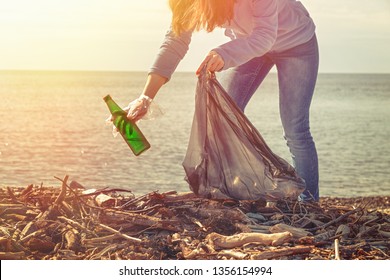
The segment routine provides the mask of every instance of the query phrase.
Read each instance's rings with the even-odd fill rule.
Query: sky
[[[147,71],[152,63],[169,25],[171,16],[167,0],[111,0],[0,0],[0,70],[78,70]],[[302,0],[316,24],[320,50],[320,72],[327,73],[390,73],[390,0]],[[179,66],[177,71],[195,71],[203,58],[209,50],[229,40],[223,34],[223,30],[219,29],[210,34],[201,32],[194,35],[189,52]]]

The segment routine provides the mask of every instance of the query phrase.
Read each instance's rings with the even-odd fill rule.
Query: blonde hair
[[[234,2],[237,0],[169,0],[169,4],[172,11],[172,28],[175,34],[179,35],[183,32],[205,30],[209,32],[213,31],[216,27],[220,27],[224,24],[232,19],[234,14]]]

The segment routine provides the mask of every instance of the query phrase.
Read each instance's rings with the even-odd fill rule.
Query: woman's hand
[[[144,95],[141,95],[140,97],[136,99],[129,103],[130,104],[122,109],[126,112],[126,117],[130,120],[136,122],[145,116],[148,112],[152,99]],[[114,120],[114,116],[110,115],[106,120],[107,124],[111,124]]]
[[[209,53],[200,65],[196,72],[197,75],[199,75],[201,71],[204,67],[206,67],[206,71],[213,72],[221,71],[223,69],[224,65],[224,61],[222,57],[215,51],[210,51]]]
[[[137,122],[147,114],[151,101],[151,99],[142,95],[140,97],[129,103],[130,104],[122,109],[126,112],[126,117],[134,122]],[[110,115],[106,120],[106,124],[109,125],[113,125],[113,134],[115,137],[118,133],[118,129],[113,124],[114,120],[114,116]]]
[[[140,97],[133,101],[129,103],[129,105],[125,108],[124,109],[128,114],[127,113],[127,118],[136,122],[146,115],[150,106],[152,99],[148,97],[145,95],[141,95]]]

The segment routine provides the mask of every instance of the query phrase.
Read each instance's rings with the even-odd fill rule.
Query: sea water
[[[102,98],[109,93],[123,108],[141,93],[146,77],[145,72],[85,72],[35,71],[0,71],[0,186],[26,186],[31,183],[47,186],[60,186],[61,182],[54,177],[62,178],[66,175],[83,185],[93,188],[111,187],[128,189],[138,194],[154,191],[176,190],[182,192],[189,191],[182,164],[187,147],[194,110],[194,100],[197,77],[192,73],[176,73],[170,82],[163,87],[154,101],[164,110],[164,115],[154,120],[140,122],[139,126],[153,147],[137,158],[120,137],[113,138],[111,126],[104,123],[109,114]],[[322,196],[338,196],[342,197],[380,195],[390,195],[390,74],[320,74],[311,108],[311,129],[318,150],[320,174],[320,192]],[[245,113],[275,153],[291,162],[290,155],[283,136],[278,107],[278,84],[276,74],[271,72],[248,104]]]

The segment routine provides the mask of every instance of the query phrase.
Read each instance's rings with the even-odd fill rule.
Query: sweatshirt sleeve
[[[164,40],[155,59],[154,63],[150,69],[149,73],[156,73],[168,79],[169,80],[176,69],[179,63],[184,57],[188,51],[190,42],[191,42],[192,32],[184,32],[179,36],[175,36],[174,32],[170,28],[165,36]]]
[[[278,12],[277,1],[273,0],[253,0],[253,28],[252,33],[245,37],[235,39],[224,44],[214,49],[217,53],[221,55],[225,62],[223,70],[240,65],[252,59],[252,58],[261,56],[268,52],[273,46],[277,38],[278,22]]]

